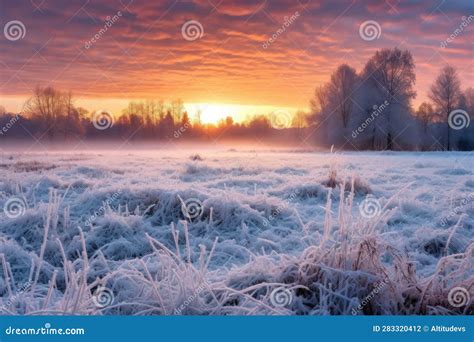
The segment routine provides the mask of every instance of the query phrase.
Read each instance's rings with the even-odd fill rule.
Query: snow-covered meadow
[[[474,284],[474,159],[471,152],[349,152],[333,153],[279,150],[158,150],[141,151],[100,151],[32,153],[2,152],[0,156],[0,257],[0,314],[132,314],[145,315],[308,314],[312,315],[367,314],[473,314]]]

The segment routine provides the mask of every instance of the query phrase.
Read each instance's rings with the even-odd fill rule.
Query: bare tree
[[[327,85],[320,85],[319,87],[315,89],[314,95],[312,99],[310,101],[310,106],[312,114],[317,114],[315,113],[321,112],[322,109],[326,107],[328,98],[328,93],[329,93]]]
[[[33,96],[29,99],[25,105],[25,112],[31,117],[39,118],[44,130],[46,130],[49,137],[52,138],[58,128],[57,126],[60,116],[64,114],[65,106],[64,95],[60,92],[51,87],[42,88],[36,86]]]
[[[183,102],[181,99],[176,99],[178,100],[173,100],[171,104],[171,113],[175,122],[180,122],[184,111],[184,107]]]
[[[189,116],[187,112],[188,111],[184,111],[184,112],[181,119],[181,126],[186,127],[188,127],[190,125],[190,121]]]
[[[429,98],[433,101],[436,111],[446,120],[447,132],[447,150],[451,150],[450,137],[450,131],[451,129],[448,122],[449,114],[459,106],[460,98],[461,98],[460,81],[455,68],[448,65],[443,68],[430,89]]]
[[[328,109],[329,97],[329,87],[326,83],[325,85],[321,85],[317,88],[315,90],[313,98],[310,101],[310,107],[311,111],[310,116],[310,120],[313,121],[320,133],[321,132],[320,136],[322,139],[321,143],[328,143],[328,138],[327,134],[328,130],[327,128],[328,124],[328,119],[330,114]]]
[[[310,103],[311,107],[311,116],[324,136],[325,143],[334,144],[339,144],[344,142],[344,138],[348,132],[347,131],[354,104],[351,97],[356,87],[358,80],[358,76],[355,69],[346,64],[342,64],[333,72],[328,82],[316,89],[315,94]]]
[[[437,116],[431,104],[426,102],[423,102],[419,107],[418,111],[414,114],[420,121],[422,123],[423,131],[426,135],[428,125],[436,121],[436,116]]]
[[[466,89],[463,94],[465,105],[467,111],[471,117],[472,118],[474,118],[474,88],[470,87]]]
[[[411,99],[415,98],[414,84],[416,79],[415,72],[415,67],[412,55],[408,50],[403,51],[397,48],[392,49],[384,49],[377,51],[373,57],[367,62],[363,74],[363,78],[372,82],[373,87],[381,94],[383,99],[388,101],[391,104],[384,113],[387,120],[386,131],[386,148],[391,150],[393,146],[393,121],[398,119],[393,109],[395,104],[405,111],[409,111]]]
[[[353,105],[353,103],[350,97],[357,82],[358,78],[355,69],[346,64],[341,64],[332,75],[326,91],[331,97],[334,107],[334,111],[338,112],[342,122],[343,128],[346,129],[348,124]]]
[[[303,134],[304,129],[308,124],[309,119],[308,114],[301,110],[299,110],[293,115],[291,126],[295,128],[296,128],[296,135],[299,139],[300,138],[304,135]]]
[[[292,123],[291,126],[296,128],[301,129],[307,126],[308,122],[308,114],[301,110],[298,110],[294,115],[292,119]]]
[[[196,112],[194,120],[194,125],[200,127],[202,125],[201,118],[202,114],[202,110],[200,109],[199,108]]]
[[[82,132],[82,128],[80,120],[80,115],[74,105],[74,101],[72,91],[67,92],[62,94],[62,99],[64,106],[64,116],[60,122],[60,129],[66,139],[70,135],[79,134]]]

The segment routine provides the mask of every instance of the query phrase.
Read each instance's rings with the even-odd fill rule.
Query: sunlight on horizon
[[[220,103],[190,103],[184,105],[189,114],[192,121],[197,119],[198,113],[200,113],[200,120],[202,124],[217,124],[221,121],[226,119],[228,116],[232,117],[233,121],[237,123],[243,122],[248,119],[257,115],[268,115],[274,111],[279,110],[285,110],[295,114],[298,108],[286,107],[280,107],[264,105],[243,105]]]
[[[282,107],[268,105],[252,104],[236,104],[212,102],[192,103],[184,103],[184,108],[188,113],[192,122],[196,121],[198,113],[201,113],[200,118],[201,124],[210,124],[217,125],[219,121],[224,120],[230,115],[235,123],[240,123],[257,115],[268,115],[273,112],[279,110],[284,110],[293,114],[298,110],[308,111],[308,108]],[[145,99],[106,98],[78,98],[75,103],[78,107],[82,107],[89,111],[91,114],[99,110],[104,110],[110,112],[114,117],[118,118],[127,107],[130,101],[140,101]],[[2,98],[2,104],[8,112],[20,113],[28,97],[9,96]],[[170,105],[171,101],[164,101],[165,105]]]

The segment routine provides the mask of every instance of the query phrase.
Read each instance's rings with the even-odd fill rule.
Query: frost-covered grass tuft
[[[327,155],[311,164],[299,162],[301,156],[290,154],[284,160],[276,152],[259,157],[262,161],[249,164],[250,155],[238,156],[238,152],[203,157],[199,165],[189,165],[189,158],[184,154],[174,162],[139,176],[134,166],[121,161],[100,162],[93,158],[69,163],[70,158],[51,156],[40,164],[57,166],[33,170],[12,170],[0,184],[2,206],[12,197],[26,198],[27,209],[17,217],[2,215],[0,223],[0,307],[2,314],[167,315],[347,315],[474,314],[474,258],[472,202],[465,188],[451,192],[450,198],[441,198],[427,193],[426,187],[446,183],[445,160],[434,158],[422,161],[426,168],[415,167],[418,174],[408,175],[395,187],[376,181],[393,175],[389,166],[383,176],[363,168],[373,160],[368,155],[361,162],[351,156],[338,156],[338,162],[327,168],[318,168]],[[450,290],[457,287],[466,289],[472,300],[461,307],[453,306],[449,299]],[[373,217],[363,216],[359,205],[368,195],[380,205]],[[429,169],[432,184],[412,183],[420,173]],[[183,214],[183,206],[191,200],[200,205],[199,211]],[[134,162],[155,165],[155,161],[134,156]],[[275,299],[278,291],[286,296],[283,304]],[[454,172],[451,177],[470,177],[462,172]]]

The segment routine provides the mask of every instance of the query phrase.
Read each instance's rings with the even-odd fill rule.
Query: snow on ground
[[[129,314],[419,314],[472,313],[473,283],[474,198],[473,153],[365,152],[327,153],[275,151],[172,151],[158,150],[138,152],[95,151],[17,154],[3,151],[0,157],[0,207],[5,209],[0,215],[0,310],[8,314],[40,313]],[[468,301],[462,306],[452,305],[449,290],[459,286]]]

